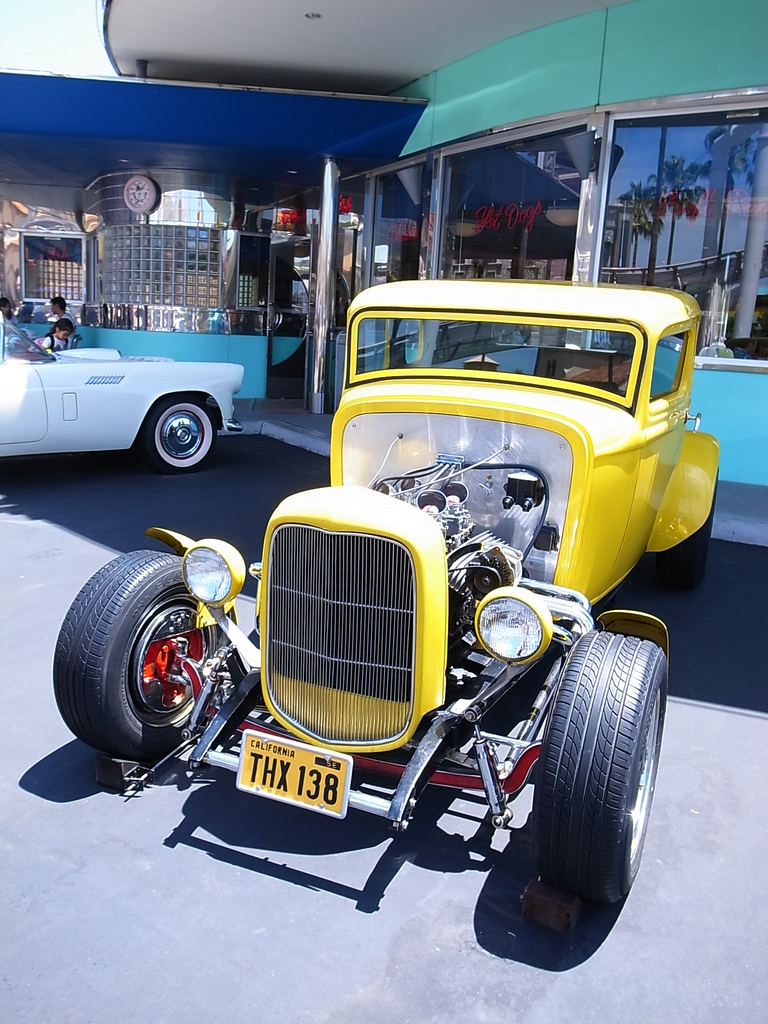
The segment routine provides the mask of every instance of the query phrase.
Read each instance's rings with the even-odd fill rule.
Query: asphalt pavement
[[[439,790],[427,792],[407,833],[393,838],[382,820],[353,811],[341,823],[238,792],[232,774],[214,769],[191,777],[179,768],[131,800],[98,788],[91,751],[71,736],[58,715],[51,690],[51,660],[60,624],[81,583],[117,552],[158,545],[142,536],[147,525],[169,526],[194,537],[220,536],[239,546],[247,559],[259,558],[263,529],[276,502],[293,491],[328,483],[328,458],[257,432],[221,439],[213,466],[181,479],[150,473],[128,453],[4,460],[0,467],[1,685],[6,727],[0,754],[0,873],[3,894],[1,1020],[11,1022],[186,1023],[189,1019],[335,1024],[597,1021],[716,1024],[762,1022],[768,998],[768,929],[765,912],[768,705],[762,623],[768,548],[714,540],[707,580],[690,594],[659,590],[650,557],[643,560],[625,586],[622,602],[664,617],[671,634],[670,700],[657,791],[640,875],[627,899],[614,907],[586,906],[573,933],[563,935],[522,920],[519,895],[533,874],[525,802],[508,833],[491,833],[482,801]],[[253,613],[252,590],[240,602],[244,621]]]

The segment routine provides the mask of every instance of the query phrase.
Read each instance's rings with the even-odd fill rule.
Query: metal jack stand
[[[142,790],[154,781],[154,769],[136,762],[116,759],[101,753],[95,753],[95,772],[97,784],[106,789],[125,795],[131,795]]]

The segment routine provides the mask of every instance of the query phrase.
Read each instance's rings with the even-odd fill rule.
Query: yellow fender
[[[639,637],[653,641],[661,647],[669,662],[669,637],[667,627],[663,621],[650,614],[632,610],[615,609],[606,611],[599,615],[597,620],[607,630],[614,633]]]
[[[692,535],[703,526],[709,515],[714,497],[719,461],[719,444],[713,435],[691,431],[685,431],[681,455],[666,488],[647,547],[648,552],[668,551]]]
[[[150,527],[145,531],[145,535],[166,544],[177,554],[183,558],[189,548],[196,543],[193,539],[178,532],[156,527]],[[197,601],[196,625],[199,629],[216,625],[216,620],[205,604]],[[237,616],[234,599],[224,606],[224,612],[233,622],[237,623]]]
[[[145,535],[161,542],[168,546],[177,554],[183,557],[186,552],[195,542],[192,538],[177,532],[157,527],[152,527],[145,530]]]

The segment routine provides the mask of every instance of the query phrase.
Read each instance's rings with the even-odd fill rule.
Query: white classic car
[[[178,362],[170,359],[146,357],[122,357],[117,349],[79,349],[50,353],[7,320],[0,324],[0,456],[124,449],[139,444],[155,467],[171,474],[199,469],[214,449],[218,429],[239,433],[242,427],[233,417],[233,396],[242,384],[244,367],[229,363]]]

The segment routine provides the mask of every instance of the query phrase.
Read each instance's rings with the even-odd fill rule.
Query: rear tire
[[[533,851],[538,870],[543,881],[596,902],[614,903],[628,893],[639,867],[655,785],[667,697],[667,662],[660,647],[648,640],[605,632],[590,632],[577,642],[566,663],[549,718],[538,763],[533,809]]]
[[[674,589],[691,589],[699,585],[704,579],[706,572],[709,545],[713,523],[717,488],[715,487],[710,511],[707,519],[700,529],[674,547],[656,554],[656,577],[663,586]]]
[[[197,629],[195,621],[196,603],[182,582],[180,557],[156,551],[137,551],[119,556],[92,576],[77,595],[62,624],[55,651],[53,667],[54,692],[61,715],[72,732],[85,743],[112,756],[150,763],[166,755],[181,742],[181,733],[191,713],[193,697],[201,682],[193,664],[212,655],[218,637],[216,628]],[[180,637],[187,640],[189,652],[186,660],[177,649]]]
[[[196,397],[184,395],[178,395],[158,403],[149,412],[142,427],[141,440],[145,453],[151,464],[162,471],[171,474],[195,471],[201,468],[213,452],[216,443],[217,433],[212,414]]]

